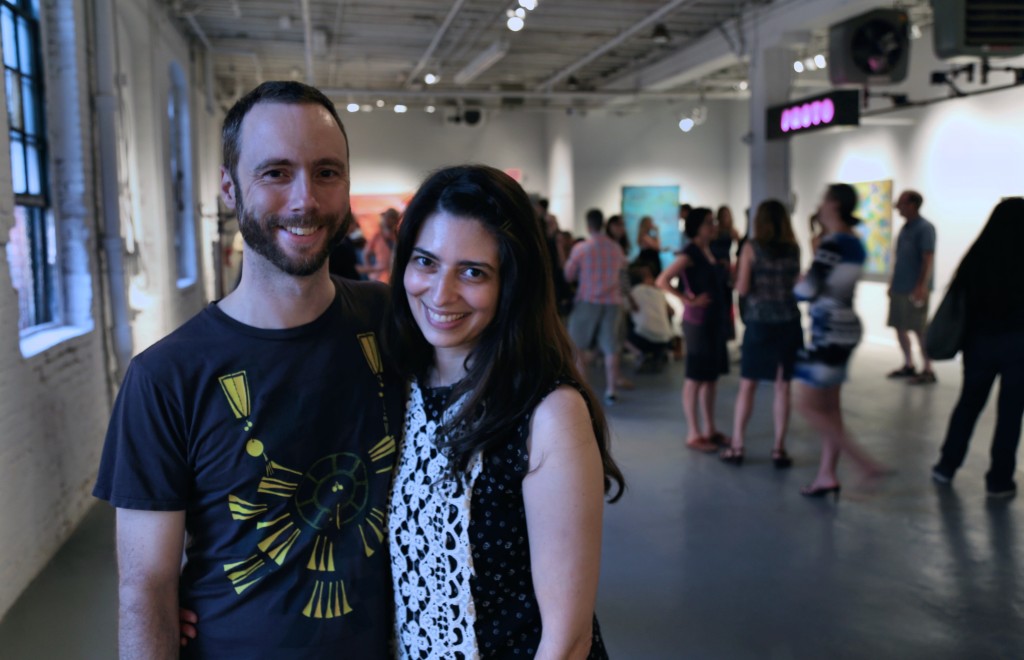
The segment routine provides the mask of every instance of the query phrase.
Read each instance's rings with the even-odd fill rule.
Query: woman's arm
[[[749,241],[744,244],[739,256],[735,285],[735,290],[740,297],[745,296],[749,293],[751,286],[752,267],[754,259],[754,251],[752,246]]]
[[[683,295],[671,285],[671,280],[676,277],[679,277],[683,271],[690,266],[690,258],[685,254],[679,254],[675,260],[660,273],[656,280],[655,285],[662,290],[686,301]]]
[[[671,286],[670,282],[673,278],[682,276],[683,271],[691,265],[691,259],[685,254],[681,254],[659,275],[656,281],[656,286],[662,290],[677,297],[686,305],[692,305],[698,307],[706,307],[711,301],[710,295],[706,293],[702,293],[698,295],[693,295],[682,292]]]
[[[542,635],[536,656],[537,660],[586,658],[592,641],[592,623],[598,585],[604,493],[602,464],[588,408],[578,391],[563,385],[546,397],[537,407],[532,418],[528,446],[530,471],[523,481],[523,494],[530,545],[533,582],[542,620]]]

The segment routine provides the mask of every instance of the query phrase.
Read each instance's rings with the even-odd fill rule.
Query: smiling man
[[[120,607],[119,635],[121,658],[172,658],[179,657],[179,605],[197,613],[202,631],[180,651],[185,658],[388,658],[390,580],[383,536],[386,501],[395,455],[395,427],[402,419],[402,389],[382,361],[377,336],[388,293],[383,285],[330,278],[326,260],[349,212],[348,137],[332,103],[318,90],[295,82],[270,82],[251,91],[228,112],[223,131],[222,197],[237,213],[243,239],[245,264],[239,287],[132,360],[113,412],[94,495],[116,506]]]

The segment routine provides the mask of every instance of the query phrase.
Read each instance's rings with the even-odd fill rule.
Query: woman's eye
[[[416,256],[413,260],[416,266],[427,268],[431,266],[433,262],[428,257],[420,256]]]
[[[481,279],[485,276],[485,272],[481,269],[477,268],[467,268],[465,271],[465,275],[470,279],[476,280]]]

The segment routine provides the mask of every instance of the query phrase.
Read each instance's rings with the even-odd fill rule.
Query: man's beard
[[[238,206],[238,218],[240,231],[247,246],[283,272],[291,276],[308,277],[319,271],[328,259],[342,225],[342,216],[338,214],[323,215],[312,213],[284,217],[276,215],[266,215],[258,219],[239,199]],[[299,257],[291,257],[282,250],[276,239],[277,230],[284,227],[322,227],[327,234],[318,252]]]

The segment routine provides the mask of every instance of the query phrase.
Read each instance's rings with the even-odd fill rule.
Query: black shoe
[[[909,384],[916,385],[920,385],[933,384],[937,383],[937,378],[933,371],[924,371],[908,379]]]
[[[987,489],[987,495],[989,498],[998,499],[1011,498],[1017,495],[1017,489],[1016,485],[1011,483],[1010,485],[995,487],[997,488],[989,487]]]
[[[931,477],[934,482],[941,484],[950,484],[954,476],[954,472],[945,468],[940,465],[933,466],[931,473]]]
[[[791,458],[785,450],[772,450],[771,459],[775,468],[778,469],[785,469],[791,467],[793,462]]]
[[[901,368],[895,370],[887,374],[887,378],[893,379],[914,377],[918,374],[913,366],[906,365]]]

